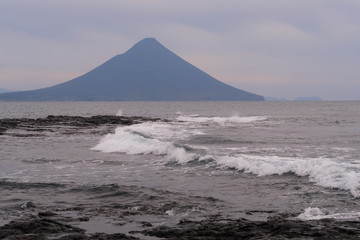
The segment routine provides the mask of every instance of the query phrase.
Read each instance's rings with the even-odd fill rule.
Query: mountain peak
[[[105,101],[199,101],[227,101],[250,100],[261,101],[265,99],[261,96],[250,93],[233,87],[223,83],[197,68],[175,54],[160,43],[154,38],[145,38],[137,43],[123,54],[114,57],[87,73],[81,76],[66,82],[47,88],[30,91],[0,94],[0,100],[56,101],[94,101],[98,100]]]
[[[162,46],[160,47],[166,48],[163,45],[154,38],[144,38],[144,39],[136,43],[133,47],[128,50],[130,50],[134,48],[152,48]]]
[[[144,39],[138,42],[125,53],[128,54],[132,53],[146,55],[153,53],[159,52],[170,51],[159,42],[154,38],[144,38]]]
[[[153,44],[155,43],[160,44],[155,38],[145,38],[143,39],[136,44],[151,44],[149,43]]]

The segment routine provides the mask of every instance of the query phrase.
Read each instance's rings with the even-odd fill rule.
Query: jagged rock
[[[111,115],[100,115],[88,117],[74,116],[61,116],[63,115],[56,116],[50,115],[45,118],[29,119],[31,118],[22,118],[0,119],[0,135],[5,134],[6,131],[10,129],[19,129],[34,132],[51,131],[51,127],[60,126],[84,128],[92,128],[103,125],[130,125],[143,122],[150,121],[165,121],[158,118],[136,117],[115,116]],[[76,133],[75,129],[73,133]],[[21,137],[25,137],[22,134]],[[28,136],[32,136],[31,134]]]
[[[342,221],[330,220],[308,221],[292,220],[284,218],[274,218],[267,221],[252,221],[244,219],[231,220],[213,219],[198,221],[182,221],[175,227],[171,227],[163,226],[157,227],[143,231],[142,233],[152,236],[169,239],[178,239],[187,240],[206,239],[210,240],[221,239],[233,240],[240,239],[254,239],[258,240],[263,239],[291,239],[334,240],[344,240],[342,239],[353,240],[360,239],[360,222]]]

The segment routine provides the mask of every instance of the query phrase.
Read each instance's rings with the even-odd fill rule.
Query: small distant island
[[[0,94],[0,100],[5,101],[264,101],[264,97],[259,95],[235,88],[216,79],[187,62],[169,50],[153,38],[146,38],[137,43],[125,53],[114,57],[91,71],[77,78],[51,87],[29,91],[5,93]]]
[[[0,88],[0,93],[4,93],[11,92],[13,91],[8,89],[2,88]]]
[[[293,100],[295,101],[321,101],[323,100],[319,97],[315,96],[312,96],[308,97],[298,97]]]
[[[285,98],[269,97],[264,97],[265,99],[265,101],[323,101],[320,97],[312,96],[310,97],[299,97],[292,99],[294,100],[289,100]]]
[[[287,101],[287,99],[285,98],[269,97],[264,97],[265,99],[265,101]]]

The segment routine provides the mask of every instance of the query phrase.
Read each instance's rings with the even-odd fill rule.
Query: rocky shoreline
[[[128,236],[124,234],[119,233],[115,234],[106,234],[102,233],[90,234],[86,235],[84,230],[80,228],[76,227],[48,218],[40,217],[41,216],[28,219],[21,219],[13,221],[1,227],[0,228],[0,239],[17,240],[45,240],[49,239],[58,240],[109,240],[121,239],[126,240],[135,239],[139,239],[134,237]]]
[[[15,202],[10,204],[5,208],[1,208],[1,217],[5,220],[0,227],[0,240],[39,240],[93,240],[138,239],[149,240],[162,239],[185,240],[211,240],[220,239],[233,240],[237,239],[256,240],[278,240],[285,239],[308,240],[360,240],[360,223],[359,219],[349,220],[325,219],[304,221],[298,218],[300,212],[287,213],[283,212],[274,212],[265,220],[252,220],[248,218],[228,218],[222,207],[223,201],[209,197],[190,196],[154,188],[114,184],[102,185],[82,185],[47,183],[18,183],[7,181],[0,181],[0,191],[5,196],[10,192],[25,199],[33,198],[31,202]],[[250,217],[259,210],[248,210],[243,213]],[[45,193],[48,199],[45,203],[41,198],[35,198]],[[217,209],[212,214],[207,209]]]
[[[360,221],[339,221],[328,219],[312,221],[303,221],[294,219],[290,219],[284,216],[275,217],[266,221],[252,221],[245,219],[223,219],[219,217],[211,217],[208,219],[200,221],[194,221],[183,219],[175,226],[164,226],[152,227],[151,222],[143,225],[149,229],[141,231],[135,231],[131,232],[127,235],[123,233],[105,234],[107,233],[95,233],[89,234],[83,229],[66,224],[66,219],[52,219],[51,213],[39,213],[38,216],[25,219],[18,219],[0,227],[0,239],[13,240],[45,240],[49,239],[56,240],[117,240],[144,239],[141,237],[137,237],[140,233],[143,237],[150,236],[162,239],[186,240],[197,239],[207,239],[212,240],[219,239],[236,240],[234,239],[259,240],[301,239],[312,240],[357,240],[360,236]],[[135,234],[136,236],[129,236]]]
[[[264,221],[250,221],[246,219],[211,219],[200,221],[182,221],[175,227],[169,227],[163,226],[143,231],[143,233],[161,238],[172,239],[226,239],[230,240],[241,239],[299,239],[330,240],[359,239],[360,235],[360,222],[354,222],[348,221],[344,222],[340,222],[333,220],[304,221],[291,219],[284,217],[277,217]]]
[[[7,131],[12,130],[23,130],[36,133],[40,132],[49,131],[53,131],[57,130],[55,128],[70,127],[74,128],[73,129],[72,133],[75,134],[78,132],[76,130],[87,128],[88,129],[106,125],[106,126],[125,125],[130,125],[150,121],[165,121],[158,118],[136,117],[138,116],[130,117],[123,116],[103,115],[98,115],[89,117],[75,116],[68,116],[60,115],[58,116],[50,115],[45,118],[38,118],[34,119],[30,118],[8,118],[0,119],[0,135],[7,134]],[[10,133],[10,135],[18,135]],[[18,136],[24,137],[24,135],[20,135]],[[32,136],[30,133],[28,136]]]

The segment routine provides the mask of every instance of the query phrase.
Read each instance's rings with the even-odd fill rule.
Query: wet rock
[[[30,201],[26,202],[19,207],[24,210],[25,209],[36,208],[36,206],[33,202]]]
[[[150,222],[146,222],[145,221],[141,222],[142,226],[145,227],[152,227],[153,226]]]
[[[112,234],[108,234],[98,233],[93,235],[88,239],[93,240],[138,240],[139,238],[134,237],[130,236],[120,233]]]
[[[276,219],[265,221],[252,221],[244,219],[230,220],[212,219],[201,221],[182,221],[175,227],[170,227],[162,226],[142,231],[142,233],[147,235],[170,239],[180,239],[184,240],[189,239],[246,239],[287,239],[340,240],[346,239],[351,240],[360,239],[360,222],[349,222],[331,220],[329,221],[306,221],[283,219]]]
[[[80,217],[78,220],[81,222],[87,222],[91,219],[88,217]]]
[[[0,227],[0,239],[13,240],[79,240],[135,240],[139,238],[137,238],[120,233],[112,234],[101,233],[91,234],[86,235],[85,230],[65,224],[59,222],[51,219],[29,218],[31,219],[20,219],[12,221],[4,226]]]
[[[105,115],[100,115],[88,117],[74,116],[65,116],[61,115],[57,116],[50,115],[45,118],[29,119],[31,118],[22,118],[0,119],[0,135],[6,134],[6,131],[11,129],[24,130],[33,132],[54,131],[50,128],[62,126],[80,128],[90,128],[97,127],[103,125],[130,125],[150,121],[165,121],[158,118],[136,117],[138,116],[130,117],[121,116]],[[17,134],[15,133],[12,135],[24,137],[28,136],[36,136],[36,134]],[[66,132],[69,134],[73,133],[77,133],[76,128],[72,131]]]
[[[73,232],[81,233],[85,231],[84,230],[68,225],[60,223],[50,219],[41,219],[36,218],[32,219],[27,219],[15,220],[1,227],[0,228],[0,239],[4,239],[8,237],[12,237],[12,238],[20,236],[26,237],[30,237],[33,235],[40,236],[46,234],[64,233]],[[23,237],[18,239],[24,239]]]
[[[39,212],[38,215],[40,217],[48,217],[55,216],[58,214],[48,211],[44,212]]]
[[[27,234],[29,235],[13,236],[6,238],[6,240],[45,240],[47,239],[43,236],[36,234]]]
[[[56,239],[57,240],[87,240],[91,239],[87,236],[83,234],[71,234],[62,236],[61,237]]]

